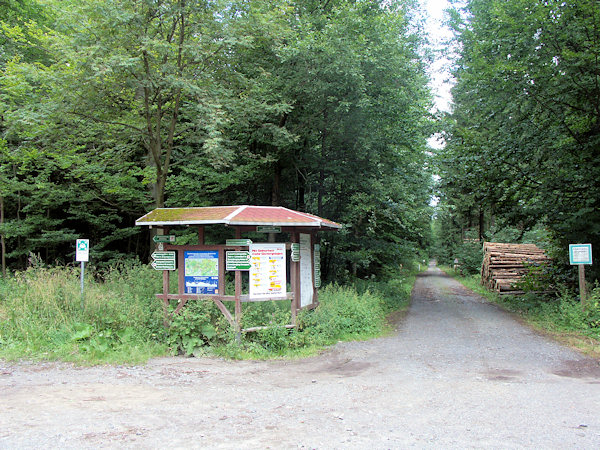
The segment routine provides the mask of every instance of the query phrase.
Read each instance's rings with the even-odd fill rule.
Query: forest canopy
[[[451,22],[455,35],[454,45],[458,52],[454,67],[455,86],[453,90],[454,107],[445,124],[447,146],[437,154],[437,167],[441,177],[438,231],[443,241],[438,251],[446,255],[456,252],[464,238],[488,239],[500,236],[506,241],[534,241],[545,235],[545,243],[558,263],[568,264],[568,244],[591,243],[594,250],[594,259],[598,260],[600,247],[600,82],[600,4],[594,0],[563,1],[485,0],[468,0],[463,8],[453,10]],[[590,268],[595,279],[600,274],[594,265]],[[501,233],[511,227],[513,232]]]
[[[149,247],[147,231],[134,226],[134,220],[155,207],[242,204],[280,205],[321,215],[344,224],[344,230],[324,242],[324,274],[333,277],[377,275],[386,264],[409,260],[429,242],[431,179],[425,144],[432,125],[429,110],[431,102],[423,58],[426,48],[413,1],[339,0],[204,1],[166,0],[1,0],[0,5],[0,228],[3,268],[22,269],[34,255],[49,264],[73,261],[75,238],[90,238],[94,263],[107,264],[130,257],[147,258]]]
[[[597,1],[470,0],[449,11],[449,24],[454,30],[452,72],[455,81],[452,111],[435,124],[426,70],[430,53],[417,3],[411,0],[274,0],[210,1],[160,0],[0,0],[0,233],[3,269],[24,269],[33,256],[49,264],[72,262],[75,238],[90,238],[94,263],[104,266],[127,258],[147,259],[150,248],[148,231],[134,226],[134,220],[155,207],[251,204],[279,205],[316,214],[344,224],[341,232],[327,236],[323,243],[323,275],[330,279],[377,276],[390,264],[402,264],[432,245],[432,174],[441,177],[436,190],[441,202],[435,209],[433,254],[447,263],[462,252],[477,265],[479,246],[465,251],[465,240],[543,241],[559,263],[565,263],[569,243],[592,243],[597,261],[600,240],[600,7]],[[442,128],[447,145],[431,158],[426,138]]]

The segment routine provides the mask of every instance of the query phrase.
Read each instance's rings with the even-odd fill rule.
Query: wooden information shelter
[[[163,271],[163,292],[156,296],[162,299],[167,323],[170,300],[178,300],[174,313],[178,314],[189,300],[212,300],[236,331],[255,331],[263,327],[240,330],[241,302],[285,300],[290,301],[292,322],[288,327],[295,327],[297,311],[316,307],[318,303],[317,289],[320,285],[320,252],[317,231],[338,230],[342,225],[317,216],[280,207],[242,205],[236,206],[174,208],[158,208],[138,219],[136,225],[159,229],[153,241],[158,242],[158,249],[153,254],[153,268]],[[216,245],[206,245],[204,237],[205,225],[220,225],[235,229],[235,238]],[[175,237],[169,234],[172,228],[177,226],[198,227],[198,245],[178,245],[174,243]],[[289,235],[289,241],[283,243],[267,242],[255,242],[243,238],[244,234],[250,232],[271,237],[285,233]],[[235,295],[226,295],[226,271],[235,271]],[[170,272],[178,270],[177,293],[170,293]],[[242,293],[242,271],[249,271],[249,293]],[[235,309],[233,314],[226,308],[225,301],[235,301]]]

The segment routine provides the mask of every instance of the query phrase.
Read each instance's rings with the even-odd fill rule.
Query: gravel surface
[[[354,448],[358,449],[419,448],[600,448],[600,364],[541,336],[431,266],[417,281],[409,314],[398,323],[395,335],[365,342],[342,343],[316,357],[292,361],[229,361],[207,358],[161,358],[142,366],[85,368],[59,363],[0,363],[0,448]]]

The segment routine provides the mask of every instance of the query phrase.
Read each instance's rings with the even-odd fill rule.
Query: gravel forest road
[[[417,279],[410,311],[397,325],[397,332],[389,337],[362,342],[342,343],[316,357],[291,361],[228,361],[211,358],[161,358],[137,367],[77,367],[61,363],[0,363],[0,448],[318,448],[322,449],[471,448],[557,448],[600,449],[600,367],[597,363],[538,334],[432,267]]]

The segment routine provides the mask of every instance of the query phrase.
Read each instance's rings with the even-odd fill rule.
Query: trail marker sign
[[[248,239],[227,239],[226,242],[226,246],[230,246],[234,247],[239,246],[248,246],[252,244],[252,240]]]
[[[226,271],[246,270],[250,270],[251,266],[250,259],[250,251],[226,251]]]
[[[89,261],[89,239],[76,239],[76,261],[81,262],[85,262]]]
[[[154,261],[151,263],[152,267],[156,270],[176,270],[176,252],[172,251],[157,251],[152,253],[152,257]]]
[[[176,240],[176,236],[174,235],[155,235],[152,240],[156,243],[170,243],[174,244]]]
[[[291,261],[294,262],[299,262],[300,260],[300,244],[298,243],[292,243],[291,246]]]
[[[89,261],[89,239],[76,239],[76,261],[81,262],[81,273],[80,277],[81,291],[81,309],[84,310],[84,280],[85,262]]]

